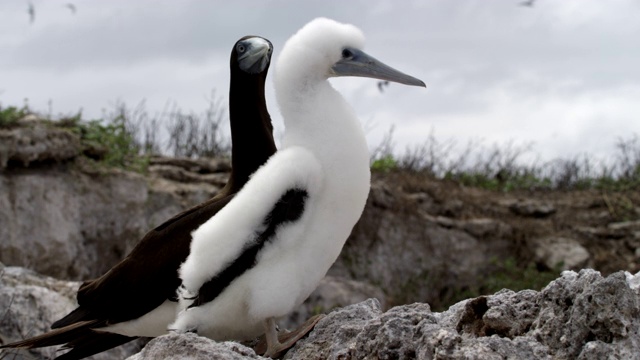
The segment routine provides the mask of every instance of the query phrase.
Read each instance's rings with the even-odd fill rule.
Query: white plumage
[[[250,181],[224,209],[194,232],[190,256],[181,268],[180,273],[184,286],[188,292],[195,294],[202,285],[239,256],[248,243],[255,240],[255,233],[260,230],[264,219],[279,198],[291,187],[304,187],[309,193],[310,204],[320,195],[322,171],[320,165],[307,149],[292,146],[285,151],[280,151],[252,176]],[[262,333],[262,322],[268,317],[285,315],[295,305],[296,297],[294,293],[297,287],[293,283],[306,266],[296,260],[304,260],[294,255],[306,242],[297,242],[306,231],[305,226],[313,211],[307,211],[299,221],[279,229],[274,240],[264,248],[258,260],[258,265],[238,278],[213,301],[181,312],[176,321],[170,328],[189,330],[197,329],[198,334],[215,339],[242,339],[254,337]],[[184,309],[192,302],[182,297],[180,307]]]
[[[286,129],[282,147],[251,179],[232,201],[214,217],[194,231],[190,255],[179,271],[185,289],[181,296],[181,311],[171,328],[184,331],[195,330],[199,334],[215,339],[249,339],[266,330],[269,335],[272,319],[285,315],[307,298],[339,255],[343,245],[364,208],[370,185],[369,153],[362,127],[350,107],[326,79],[332,76],[341,76],[335,65],[353,58],[344,49],[361,49],[364,42],[363,34],[356,27],[321,18],[309,23],[287,41],[276,64],[275,91]],[[307,195],[302,214],[293,221],[279,224],[274,234],[259,252],[252,267],[240,274],[214,299],[194,307],[188,307],[205,283],[220,274],[248,248],[255,244],[257,237],[265,228],[265,219],[281,197],[291,189],[303,189]],[[381,77],[357,72],[345,75]]]

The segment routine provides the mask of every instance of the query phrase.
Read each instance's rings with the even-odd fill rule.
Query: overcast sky
[[[212,88],[225,97],[228,91],[228,56],[235,41],[243,35],[254,34],[269,38],[275,46],[274,61],[287,38],[314,17],[323,16],[360,26],[367,38],[366,51],[387,64],[426,81],[427,89],[392,84],[381,93],[373,80],[355,77],[331,80],[353,106],[368,131],[370,148],[378,144],[391,125],[395,125],[396,150],[400,152],[407,146],[422,143],[432,129],[438,139],[454,139],[462,145],[470,139],[483,140],[485,144],[534,143],[533,151],[545,160],[587,152],[599,157],[611,156],[617,138],[640,133],[640,0],[537,0],[532,8],[518,5],[520,1],[505,0],[345,1],[231,1],[32,0],[36,20],[30,23],[27,0],[5,0],[0,2],[0,105],[21,105],[26,98],[33,109],[47,112],[49,100],[55,113],[70,113],[83,109],[84,118],[97,118],[118,99],[132,106],[145,99],[150,114],[161,110],[170,99],[186,110],[203,111]],[[279,134],[283,128],[269,79],[268,104]],[[71,1],[76,12],[66,5]]]

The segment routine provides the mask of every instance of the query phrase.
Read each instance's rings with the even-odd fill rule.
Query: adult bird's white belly
[[[178,302],[167,300],[160,305],[160,306],[138,318],[130,321],[119,322],[109,326],[93,329],[96,331],[115,333],[132,337],[155,337],[163,335],[167,333],[167,325],[174,320],[178,310]]]

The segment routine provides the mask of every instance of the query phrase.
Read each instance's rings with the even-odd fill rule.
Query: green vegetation
[[[142,152],[140,144],[136,141],[135,136],[126,126],[126,120],[123,118],[116,118],[109,122],[105,122],[104,120],[76,121],[73,127],[69,127],[73,132],[79,135],[84,148],[84,155],[102,165],[109,167],[116,167],[141,172],[145,172],[148,164],[149,155]]]
[[[560,276],[562,263],[554,269],[538,269],[532,262],[524,267],[518,266],[518,262],[513,257],[503,260],[494,259],[489,268],[485,270],[485,274],[478,283],[461,288],[452,288],[439,294],[438,299],[433,299],[429,302],[434,311],[443,311],[459,301],[480,296],[493,294],[503,289],[518,291],[529,289],[538,291]],[[404,298],[394,299],[394,303],[401,304],[411,302],[418,298],[417,294],[420,290],[430,286],[434,288],[447,288],[436,282],[446,281],[447,277],[445,274],[432,274],[425,272],[407,280],[400,291]]]
[[[523,161],[524,155],[531,152],[532,145],[517,146],[511,143],[487,147],[478,142],[470,142],[460,151],[456,151],[456,143],[452,140],[438,141],[432,131],[422,145],[408,149],[399,157],[394,151],[393,126],[378,146],[372,153],[371,166],[373,172],[384,173],[403,171],[423,174],[431,177],[455,182],[465,186],[476,187],[497,191],[553,189],[567,190],[574,189],[596,189],[605,192],[618,192],[640,188],[640,139],[637,135],[616,141],[616,157],[604,163],[585,155],[569,159],[560,159],[544,163]],[[84,121],[79,115],[52,120],[50,115],[44,117],[53,126],[65,127],[79,136],[85,148],[84,155],[99,165],[145,172],[150,155],[161,154],[191,158],[228,156],[231,148],[226,131],[226,110],[222,98],[215,96],[215,91],[211,96],[207,109],[202,113],[185,112],[174,104],[168,104],[163,112],[152,116],[146,111],[144,101],[132,108],[119,101],[101,119]],[[22,107],[0,107],[0,128],[16,127],[21,118],[33,113],[26,104]]]
[[[398,168],[398,163],[395,159],[390,153],[380,158],[374,160],[371,165],[371,170],[378,172],[387,173],[393,170]]]
[[[11,127],[17,125],[18,121],[19,120],[29,114],[28,108],[26,105],[21,108],[13,107],[15,106],[10,106],[5,108],[0,105],[0,128],[6,128]]]
[[[624,191],[640,188],[640,139],[637,134],[625,139],[619,138],[616,143],[616,156],[605,163],[587,155],[566,159],[558,159],[544,163],[523,161],[524,155],[531,152],[532,145],[516,146],[512,142],[487,148],[479,142],[470,142],[460,151],[455,151],[456,144],[453,140],[443,141],[437,140],[432,132],[421,146],[410,148],[401,156],[394,155],[393,146],[393,129],[392,127],[379,146],[373,151],[371,165],[373,172],[404,171],[423,174],[433,178],[448,180],[465,186],[482,188],[495,191],[501,191],[553,189],[561,190],[594,189],[605,191]]]
[[[562,264],[558,264],[555,269],[538,269],[532,262],[523,268],[518,266],[516,260],[512,258],[501,261],[494,259],[487,276],[483,277],[484,281],[453,295],[452,302],[453,303],[472,297],[483,295],[493,294],[503,289],[509,289],[517,292],[518,291],[529,289],[538,291],[560,276]]]
[[[226,112],[222,100],[214,93],[204,114],[186,113],[175,105],[168,105],[163,112],[152,117],[146,110],[144,101],[132,108],[121,102],[116,102],[110,112],[105,112],[102,119],[86,120],[79,114],[72,116],[61,116],[54,120],[49,116],[36,115],[41,122],[51,126],[65,129],[77,135],[81,142],[83,150],[82,155],[87,161],[83,162],[98,169],[102,167],[113,167],[140,172],[146,172],[151,155],[170,154],[177,157],[211,157],[228,156],[230,146],[223,130],[226,123]],[[26,105],[22,108],[0,106],[0,128],[8,128],[20,126],[19,121],[27,115],[34,113]],[[160,139],[162,130],[170,135],[166,147]],[[166,128],[162,128],[159,124],[164,124]]]

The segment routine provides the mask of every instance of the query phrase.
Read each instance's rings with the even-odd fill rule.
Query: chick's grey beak
[[[269,64],[273,48],[270,42],[264,38],[256,37],[245,40],[247,48],[243,54],[238,57],[239,67],[244,71],[248,73],[255,74],[262,72]]]
[[[331,76],[339,77],[344,76],[352,76],[373,78],[377,79],[390,81],[408,85],[426,87],[424,82],[416,78],[401,72],[383,63],[362,51],[354,48],[345,48],[343,51],[343,58],[334,64],[331,69]]]

